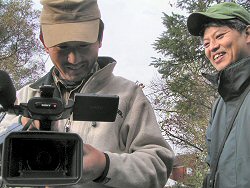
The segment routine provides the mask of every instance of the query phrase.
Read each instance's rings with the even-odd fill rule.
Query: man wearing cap
[[[195,36],[200,36],[202,39],[206,57],[218,72],[212,80],[216,80],[220,97],[216,101],[212,109],[211,116],[207,130],[206,139],[208,147],[208,152],[207,161],[210,167],[210,171],[203,186],[206,187],[232,188],[249,188],[250,186],[250,133],[250,94],[249,90],[250,84],[250,13],[242,7],[232,2],[227,2],[213,5],[204,12],[199,12],[193,13],[188,17],[187,26],[190,33]]]
[[[161,132],[152,108],[140,87],[133,82],[118,76],[115,76],[112,72],[116,64],[115,60],[109,57],[98,57],[98,51],[102,43],[103,26],[99,9],[96,0],[40,0],[43,7],[40,19],[41,25],[41,34],[40,38],[54,65],[50,72],[36,82],[24,87],[18,92],[17,103],[27,103],[29,99],[35,96],[39,96],[39,88],[42,84],[49,85],[53,85],[57,88],[53,95],[63,98],[65,102],[69,99],[74,97],[74,93],[83,93],[110,94],[119,96],[119,104],[118,111],[115,122],[89,122],[60,120],[52,123],[51,130],[61,132],[70,132],[79,134],[83,141],[83,173],[82,178],[76,185],[64,186],[59,187],[103,188],[106,187],[129,188],[163,188],[171,172],[174,155],[172,150],[161,134]],[[1,124],[1,126],[16,121],[17,118],[10,120],[13,116],[8,115]],[[21,123],[24,125],[30,121],[22,116]],[[35,121],[30,125],[32,129],[40,126]]]

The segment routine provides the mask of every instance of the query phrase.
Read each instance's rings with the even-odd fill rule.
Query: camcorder
[[[118,95],[108,95],[86,94],[76,93],[73,100],[68,100],[66,105],[60,98],[53,97],[54,87],[49,85],[45,85],[40,87],[41,96],[32,98],[26,103],[21,103],[18,105],[14,105],[8,109],[8,113],[12,113],[36,120],[40,120],[40,129],[36,131],[22,131],[22,125],[12,125],[13,129],[0,133],[0,141],[3,140],[2,155],[2,165],[1,170],[3,183],[8,186],[21,186],[70,185],[76,184],[81,179],[84,168],[82,161],[83,157],[83,144],[82,140],[78,134],[65,132],[57,132],[51,131],[51,125],[52,121],[69,118],[73,114],[73,121],[97,121],[114,122],[117,114],[119,99]],[[1,83],[0,85],[0,98],[1,96]]]

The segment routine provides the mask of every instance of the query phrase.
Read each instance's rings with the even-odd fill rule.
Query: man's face
[[[218,71],[222,70],[228,66],[228,65],[237,61],[250,55],[250,39],[249,34],[246,34],[246,31],[240,32],[234,29],[232,29],[226,26],[216,27],[212,26],[205,29],[203,40],[205,49],[205,54],[206,56],[212,64]]]
[[[98,41],[92,44],[81,42],[67,42],[59,44],[53,47],[47,48],[46,49],[47,53],[48,52],[53,63],[58,70],[60,74],[61,78],[70,81],[80,81],[88,75],[96,61],[98,56],[99,47],[99,43]]]

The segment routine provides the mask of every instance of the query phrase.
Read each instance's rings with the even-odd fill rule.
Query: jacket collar
[[[241,95],[241,94],[246,88],[249,85],[250,81],[250,57],[247,57],[233,64],[232,64],[223,70],[209,77],[204,75],[210,81],[218,86],[218,91],[221,96],[224,100],[224,101],[228,101]]]
[[[54,67],[52,67],[50,71],[44,76],[38,80],[34,83],[30,85],[31,88],[36,89],[38,90],[41,85],[54,85],[54,82],[53,75],[52,75]],[[109,57],[107,57],[101,56],[103,57],[98,57],[98,60],[97,61],[99,65],[100,69],[101,69],[108,65],[108,64],[116,62],[113,58]]]

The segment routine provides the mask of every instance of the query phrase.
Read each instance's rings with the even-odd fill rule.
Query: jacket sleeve
[[[2,118],[0,124],[0,133],[2,138],[1,139],[1,140],[6,138],[4,137],[7,136],[10,132],[15,131],[21,130],[21,129],[19,125],[19,116],[18,116],[14,114],[4,112],[2,115]]]
[[[0,122],[0,134],[6,132],[4,131],[8,131],[15,130],[12,128],[16,126],[14,125],[20,124],[19,119],[19,115],[16,115],[12,113],[6,113]],[[29,91],[29,85],[28,85],[17,91],[17,97],[15,103],[15,105],[19,105],[21,103],[27,103],[30,98],[36,95],[34,94],[39,92],[33,91]]]
[[[140,89],[137,89],[134,99],[131,99],[126,117],[121,129],[121,136],[126,138],[126,152],[119,154],[118,153],[106,152],[110,159],[110,165],[107,177],[109,180],[105,185],[112,187],[126,188],[130,187],[143,188],[162,188],[166,183],[172,169],[174,154],[171,148],[162,135],[153,110],[150,103]]]

